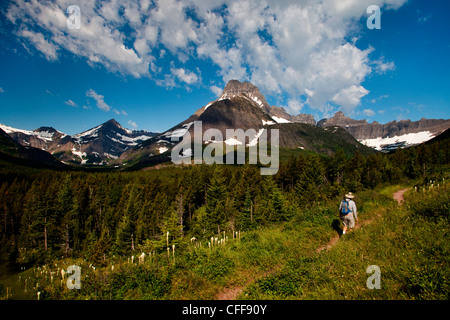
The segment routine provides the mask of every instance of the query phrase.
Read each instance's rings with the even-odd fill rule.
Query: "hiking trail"
[[[337,243],[340,237],[340,235],[336,235],[325,245],[320,247],[315,251],[320,252],[323,250],[328,250],[335,246]],[[404,200],[404,193],[410,188],[406,188],[396,191],[393,195],[393,199],[397,201],[400,206]],[[362,221],[363,222],[356,222],[355,225],[354,229],[349,232],[353,232],[355,231],[361,227],[369,224],[373,222],[374,218],[371,219]]]
[[[249,284],[266,276],[275,272],[277,270],[273,270],[273,271],[258,275],[253,277],[249,277],[245,284],[231,287],[227,287],[217,294],[216,299],[219,300],[235,300],[243,291]],[[335,246],[338,242],[341,235],[336,235],[325,245],[321,246],[316,249],[316,252],[319,253],[323,250],[329,250]],[[406,188],[396,191],[393,195],[393,199],[397,201],[400,206],[404,200],[404,193],[410,188]],[[363,221],[359,220],[355,225],[353,232],[360,228],[360,227],[365,226],[373,222],[375,218]]]
[[[408,188],[404,189],[398,191],[393,194],[393,196],[394,200],[398,201],[399,205],[400,204],[404,201],[404,193],[408,190],[410,189]]]

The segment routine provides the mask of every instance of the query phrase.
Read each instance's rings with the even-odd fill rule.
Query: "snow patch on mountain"
[[[249,93],[249,97],[255,102],[262,108],[264,107],[264,105],[262,101],[257,97],[250,94]]]
[[[258,141],[259,138],[264,131],[266,129],[262,128],[264,129],[260,129],[253,139],[247,144],[248,147],[252,147],[257,145]]]
[[[182,128],[175,129],[174,131],[169,131],[164,134],[164,137],[167,137],[171,139],[174,138],[178,138],[178,139],[184,136],[189,129],[193,123],[194,122],[189,122],[191,123],[184,124]]]
[[[96,127],[81,133],[74,135],[73,137],[79,140],[82,138],[87,138],[98,137],[98,130],[104,125],[100,125]]]
[[[167,147],[159,147],[159,153],[161,154],[169,150]]]
[[[234,138],[227,138],[229,139],[225,140],[225,144],[234,146],[237,145],[242,145],[242,142],[233,137]]]
[[[118,159],[118,156],[113,155],[105,152],[104,155],[105,157],[114,159]]]
[[[407,147],[423,143],[433,138],[435,135],[428,131],[424,131],[416,133],[411,133],[403,135],[383,138],[379,137],[375,139],[371,139],[359,140],[359,142],[365,145],[373,148],[380,151],[387,149],[391,145],[397,145],[401,144],[405,147]]]
[[[276,123],[275,122],[270,120],[268,121],[262,120],[263,125],[275,125]]]
[[[278,123],[292,123],[292,122],[286,119],[274,116],[272,116],[272,120],[273,119]]]
[[[71,149],[73,155],[77,156],[81,159],[83,159],[83,157],[87,157],[87,153],[85,152],[77,151],[75,147],[73,147],[72,150]]]
[[[8,134],[15,133],[20,133],[31,136],[34,136],[42,140],[49,142],[53,141],[53,136],[57,131],[53,132],[47,131],[31,131],[19,129],[8,126],[1,124],[0,123],[0,128]],[[30,144],[28,143],[24,141],[25,143]]]

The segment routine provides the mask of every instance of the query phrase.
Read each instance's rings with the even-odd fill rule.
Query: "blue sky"
[[[248,80],[259,87],[269,104],[284,107],[290,114],[311,113],[318,120],[332,115],[339,110],[354,118],[385,123],[392,120],[430,118],[449,118],[450,102],[450,20],[448,16],[450,5],[449,1],[385,0],[315,1],[273,0],[250,1],[210,0],[174,0],[104,1],[87,0],[29,1],[1,1],[0,8],[0,123],[30,131],[40,126],[50,126],[69,134],[78,133],[114,118],[127,128],[162,132],[184,120],[199,108],[216,99],[229,79]],[[369,30],[366,25],[367,18],[366,7],[376,3],[381,9],[381,30]],[[68,5],[79,5],[81,23],[79,31],[67,28]]]

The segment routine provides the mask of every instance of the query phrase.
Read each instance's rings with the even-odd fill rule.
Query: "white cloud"
[[[51,43],[44,38],[43,34],[24,29],[25,30],[21,30],[20,35],[21,37],[25,38],[30,42],[45,56],[47,60],[52,61],[56,60],[57,58],[57,46],[52,43]]]
[[[77,104],[71,100],[69,98],[69,100],[64,102],[65,104],[73,107],[77,107]]]
[[[332,99],[332,101],[341,106],[345,114],[350,114],[355,106],[357,106],[360,102],[361,98],[370,92],[364,88],[365,87],[354,85],[343,89],[336,94]]]
[[[388,71],[392,71],[395,70],[395,66],[394,62],[384,62],[384,57],[381,58],[372,62],[373,67],[375,72],[379,74],[384,74],[388,72]]]
[[[72,2],[65,0],[60,0],[52,2],[18,0],[9,6],[6,16],[17,28],[17,35],[27,40],[50,61],[58,60],[58,51],[62,48],[78,56],[85,57],[90,65],[101,64],[111,71],[130,75],[137,78],[149,74],[149,64],[152,60],[150,56],[141,57],[132,49],[125,46],[124,42],[125,36],[116,28],[121,24],[132,21],[133,14],[127,14],[124,18],[119,16],[119,10],[124,9],[127,13],[128,6],[133,2],[121,3],[115,1],[99,3],[93,0],[85,1],[79,3],[81,14],[81,29],[72,31],[67,28],[65,11]]]
[[[172,0],[155,0],[156,8],[151,11],[149,19],[157,24],[160,31],[161,43],[172,52],[176,52],[177,50],[186,48],[190,41],[193,41],[197,39],[197,34],[195,28],[195,24],[186,14],[186,3],[182,1]]]
[[[291,101],[291,109],[299,109],[305,104],[325,114],[329,110],[330,102],[341,103],[342,108],[351,111],[357,107],[361,98],[369,92],[363,86],[364,80],[373,73],[384,74],[395,69],[395,63],[384,58],[375,60],[370,57],[376,48],[357,48],[358,30],[365,27],[366,7],[374,4],[385,10],[395,10],[402,6],[407,0],[347,0],[343,1],[283,0],[238,1],[228,0],[165,0],[107,1],[87,0],[79,3],[81,11],[81,30],[67,30],[65,10],[72,3],[68,0],[42,1],[17,0],[8,7],[5,17],[16,26],[14,31],[29,46],[33,46],[50,61],[58,60],[60,51],[66,50],[77,56],[85,58],[89,65],[102,65],[108,70],[137,78],[150,77],[159,85],[169,87],[202,83],[202,69],[194,72],[167,64],[167,60],[172,58],[183,64],[191,60],[201,59],[215,65],[221,78],[219,82],[226,82],[231,79],[248,80],[257,85],[265,95],[289,97],[285,101]]]
[[[291,98],[293,99],[289,99],[288,104],[286,108],[286,111],[293,113],[291,114],[296,114],[300,112],[304,105],[305,104],[301,102],[297,99],[295,98]]]
[[[102,95],[97,94],[93,89],[91,89],[86,92],[86,96],[89,97],[94,98],[92,99],[96,100],[96,104],[98,108],[104,111],[110,111],[111,107],[107,104],[106,104],[104,100],[104,96]]]
[[[172,68],[171,71],[179,80],[189,85],[192,84],[196,83],[198,80],[198,76],[194,73],[185,69],[181,68]]]
[[[369,109],[365,109],[364,111],[363,109],[363,114],[367,116],[367,117],[371,117],[375,115],[375,112],[373,110]]]
[[[372,99],[371,102],[372,103],[376,103],[376,102],[389,97],[389,95],[382,95],[377,98]]]
[[[220,97],[223,91],[222,88],[220,88],[217,86],[214,85],[209,87],[210,91],[211,91],[218,97]]]
[[[138,127],[138,125],[136,124],[137,123],[131,120],[130,119],[127,123],[134,129],[137,129]]]
[[[430,13],[424,16],[419,17],[417,21],[422,24],[423,24],[429,20],[430,18],[431,20],[432,14]]]
[[[4,89],[0,87],[0,93],[4,93]]]

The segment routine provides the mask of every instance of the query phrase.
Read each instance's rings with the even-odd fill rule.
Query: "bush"
[[[171,273],[161,271],[157,272],[138,266],[116,273],[114,273],[109,280],[111,293],[114,299],[162,299],[170,292],[172,280]]]
[[[409,197],[408,202],[408,207],[412,212],[413,214],[435,220],[440,218],[444,218],[445,220],[449,220],[450,216],[450,199],[447,187],[442,187],[438,189],[437,188],[420,192],[416,192]]]
[[[412,270],[405,284],[402,289],[408,294],[408,298],[441,300],[447,300],[450,298],[447,276],[448,272],[437,266],[424,267],[419,270]]]
[[[234,266],[233,261],[227,257],[220,251],[214,249],[209,254],[202,251],[195,251],[189,254],[187,267],[194,271],[198,275],[207,279],[212,280],[219,280],[226,276],[230,273]]]

